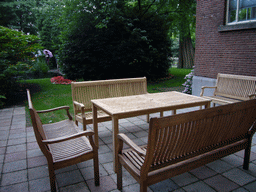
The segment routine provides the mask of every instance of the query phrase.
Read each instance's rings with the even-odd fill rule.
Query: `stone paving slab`
[[[18,192],[50,191],[49,177],[48,172],[47,162],[36,142],[32,127],[26,127],[25,107],[13,107],[0,110],[0,191],[3,192],[7,191]],[[239,192],[246,191],[256,192],[256,136],[254,136],[252,149],[250,166],[248,171],[242,169],[244,151],[241,151],[183,174],[176,176],[148,187],[148,192],[157,192],[174,191],[178,192],[185,191],[235,191]],[[93,161],[91,160],[58,170],[56,172],[57,185],[59,191],[79,191],[92,192],[96,191],[109,192],[117,192],[116,180],[116,175],[113,170],[112,143],[112,122],[99,123],[99,145],[100,143],[99,154],[100,186],[96,187],[94,183]],[[148,125],[146,122],[146,116],[139,116],[120,120],[120,132],[124,133],[136,143],[140,145],[147,143],[148,129]],[[131,191],[135,192],[139,191],[139,185],[128,172],[124,168],[123,173],[123,192]],[[197,108],[189,108],[191,109],[178,110],[177,113],[187,112],[188,111],[197,110]],[[165,112],[164,115],[171,115],[171,112]],[[152,116],[158,117],[160,114],[153,114]],[[92,130],[92,124],[87,127]],[[82,129],[82,125],[78,126]]]

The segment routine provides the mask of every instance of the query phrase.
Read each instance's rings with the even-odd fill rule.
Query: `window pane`
[[[237,0],[230,0],[229,3],[229,11],[236,10],[237,8]]]
[[[239,16],[239,21],[242,21],[247,20],[247,9],[246,8],[244,9],[240,9],[239,11],[239,15],[238,18]]]
[[[230,0],[229,2],[229,6],[228,21],[229,23],[237,21],[236,20],[236,16],[237,4],[237,0]]]
[[[240,3],[239,7],[240,9],[252,7],[256,7],[256,0],[240,0]]]
[[[252,19],[256,19],[256,7],[253,7],[251,10],[251,17]]]

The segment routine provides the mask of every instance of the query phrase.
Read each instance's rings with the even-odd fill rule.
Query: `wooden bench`
[[[93,116],[92,115],[92,105],[91,100],[94,99],[110,98],[114,97],[127,96],[143,94],[147,94],[147,83],[146,76],[142,78],[132,78],[124,79],[102,80],[95,81],[73,82],[71,84],[72,94],[72,98],[74,107],[74,111],[75,121],[78,126],[78,122],[83,123],[83,129],[86,130],[86,125],[92,123]],[[102,111],[98,111],[98,122],[102,122],[111,120],[110,116]],[[149,122],[149,116],[148,119]]]
[[[256,97],[256,77],[250,76],[232,75],[228,74],[224,74],[218,73],[217,78],[216,86],[213,87],[205,86],[202,87],[200,96],[211,99],[215,107],[215,104],[220,104],[220,105],[237,102],[241,101],[245,101]],[[213,96],[203,96],[204,94],[204,90],[207,88],[214,88],[214,91]]]
[[[99,172],[98,153],[98,149],[94,142],[92,137],[95,133],[92,131],[81,131],[73,121],[71,116],[69,113],[69,107],[65,106],[43,111],[36,111],[33,106],[29,90],[27,90],[28,102],[29,109],[33,127],[36,139],[39,146],[42,152],[46,158],[48,163],[48,167],[49,175],[50,179],[51,191],[56,191],[56,180],[54,171],[58,169],[62,168],[88,160],[93,158],[94,164],[94,169],[95,185],[99,185]],[[41,120],[38,114],[39,113],[53,112],[57,110],[66,110],[68,119],[56,123],[48,124],[42,124]]]
[[[147,146],[139,147],[124,134],[118,134],[119,141],[118,154],[117,184],[120,191],[122,188],[122,166],[140,183],[140,192],[147,192],[147,186],[186,172],[216,160],[239,151],[245,149],[244,163],[243,168],[247,170],[249,166],[252,137],[256,130],[256,99],[211,108],[160,118],[152,118],[150,121],[148,140]],[[127,149],[123,149],[123,143],[125,143],[131,148]]]

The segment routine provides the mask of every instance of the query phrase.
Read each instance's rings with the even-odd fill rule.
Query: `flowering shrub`
[[[62,76],[59,76],[51,78],[51,83],[56,84],[71,84],[72,81],[68,79],[64,79],[64,77]]]
[[[186,75],[184,79],[186,79],[186,82],[183,84],[181,84],[185,87],[184,91],[181,92],[183,93],[192,94],[192,82],[194,69],[187,75]]]

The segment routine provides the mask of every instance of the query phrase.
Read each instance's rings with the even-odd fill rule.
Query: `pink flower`
[[[72,80],[66,79],[65,80],[63,76],[58,76],[56,77],[51,78],[51,83],[56,84],[71,84]]]

